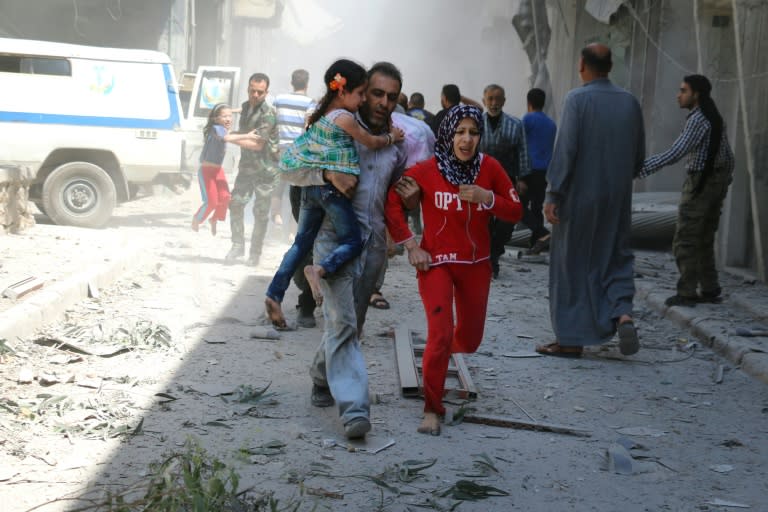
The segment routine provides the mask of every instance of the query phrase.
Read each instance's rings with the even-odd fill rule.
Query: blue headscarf
[[[474,120],[482,138],[484,125],[481,111],[474,106],[458,105],[451,108],[446,114],[439,127],[435,148],[435,152],[438,168],[447,181],[456,186],[463,184],[473,184],[480,170],[481,157],[478,149],[473,158],[465,162],[458,159],[454,153],[453,142],[458,125],[464,118],[470,118]]]

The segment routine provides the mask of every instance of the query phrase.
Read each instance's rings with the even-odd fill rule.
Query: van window
[[[233,82],[235,78],[235,72],[231,71],[213,70],[204,70],[195,104],[194,117],[206,117],[214,106],[219,103],[224,103],[229,105],[233,105]]]
[[[36,57],[12,55],[0,55],[0,72],[13,73],[36,74],[66,76],[71,76],[71,66],[69,61],[62,58]]]

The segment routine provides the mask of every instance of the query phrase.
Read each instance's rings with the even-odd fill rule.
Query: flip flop
[[[386,310],[390,309],[390,305],[386,299],[383,296],[379,295],[376,297],[372,296],[369,302],[370,306],[377,309]]]
[[[640,348],[637,330],[632,321],[627,321],[620,324],[617,329],[619,340],[619,348],[622,355],[632,355],[638,352],[639,348]]]
[[[535,350],[538,354],[560,357],[575,358],[581,358],[583,351],[583,347],[579,346],[562,346],[557,342],[553,342],[545,345],[538,345]]]

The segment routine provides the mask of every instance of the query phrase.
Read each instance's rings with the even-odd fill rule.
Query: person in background
[[[254,222],[247,264],[251,266],[258,266],[269,219],[270,198],[279,178],[274,167],[278,158],[278,136],[275,109],[265,101],[268,94],[270,81],[268,76],[262,73],[254,73],[248,80],[248,100],[242,104],[238,132],[247,133],[254,130],[262,138],[254,148],[242,147],[238,173],[236,177],[229,204],[232,245],[225,258],[230,264],[245,256],[244,217],[244,206],[253,198],[253,210]]]
[[[446,412],[442,402],[451,353],[474,353],[482,340],[491,280],[491,268],[489,262],[489,222],[491,214],[515,223],[522,215],[522,206],[510,179],[497,160],[479,152],[479,143],[483,135],[483,121],[481,111],[473,106],[455,106],[449,110],[441,124],[435,147],[435,156],[406,170],[404,179],[389,190],[386,207],[387,226],[395,243],[404,244],[408,252],[409,263],[416,268],[419,292],[423,303],[428,325],[427,340],[423,358],[424,416],[417,432],[440,435],[440,417]],[[424,219],[424,235],[419,245],[405,222],[402,195],[409,196],[412,187],[418,188]]]
[[[686,166],[687,174],[683,187],[673,245],[673,252],[680,275],[676,288],[676,294],[666,299],[666,306],[694,306],[698,302],[720,303],[722,290],[719,283],[714,250],[715,234],[718,228],[722,205],[731,182],[735,165],[734,156],[727,138],[725,124],[711,95],[711,82],[703,75],[688,75],[683,78],[677,98],[679,106],[690,111],[683,131],[668,151],[646,158],[638,177],[644,178],[688,155]]]
[[[544,355],[567,357],[581,357],[584,347],[608,342],[618,332],[620,353],[630,355],[639,351],[639,341],[632,317],[634,286],[634,257],[630,242],[633,177],[641,170],[645,154],[645,138],[642,111],[638,101],[631,93],[612,84],[608,77],[612,67],[611,50],[604,45],[596,43],[583,48],[579,62],[579,73],[584,85],[569,92],[564,102],[558,135],[547,174],[548,186],[544,209],[545,216],[553,226],[551,235],[549,296],[552,327],[556,338],[554,342],[536,347],[536,351]]]
[[[243,147],[258,147],[259,136],[254,131],[246,134],[229,134],[232,122],[232,110],[227,104],[217,104],[210,110],[207,122],[203,130],[203,134],[205,141],[200,157],[200,167],[198,171],[198,177],[203,203],[193,217],[192,224],[192,230],[198,232],[200,224],[204,222],[212,212],[213,214],[209,220],[211,233],[215,235],[217,231],[217,222],[226,220],[226,213],[230,199],[230,192],[222,164],[226,150],[226,143],[231,142]]]
[[[408,107],[408,98],[406,94],[401,92],[398,99],[398,104],[396,108],[395,112],[402,114],[406,114]]]
[[[303,69],[296,69],[291,76],[291,84],[294,92],[279,95],[275,98],[274,105],[276,109],[279,138],[279,147],[281,154],[293,143],[295,139],[305,131],[307,119],[316,106],[315,101],[307,94],[309,79],[309,72]],[[293,282],[301,292],[298,297],[297,312],[297,326],[307,328],[315,327],[316,323],[314,316],[316,305],[310,286],[303,272],[304,267],[313,261],[309,252],[293,276]],[[300,209],[301,195],[301,187],[289,186],[289,197],[293,219],[297,223]],[[272,199],[272,212],[280,212],[282,208],[282,202],[283,192],[286,182],[281,180]]]
[[[550,234],[544,225],[543,206],[547,186],[546,173],[551,158],[557,130],[555,122],[542,111],[546,100],[546,94],[542,89],[534,88],[527,93],[527,113],[523,116],[522,121],[524,126],[531,172],[521,177],[518,189],[524,206],[523,221],[531,231],[528,254],[537,254],[548,249]]]
[[[406,169],[420,162],[431,158],[434,154],[435,138],[429,126],[424,122],[410,116],[392,112],[392,118],[393,124],[405,132],[404,146],[407,156]],[[369,304],[372,308],[385,310],[390,308],[390,304],[381,292],[388,266],[387,259],[376,280],[374,291],[370,297]],[[406,209],[406,216],[412,226],[413,232],[418,235],[422,235],[421,212],[417,201],[414,208]],[[403,252],[402,246],[395,245],[389,235],[387,239],[388,247],[388,260]]]
[[[440,125],[444,116],[452,107],[461,104],[470,105],[482,109],[482,105],[475,101],[467,97],[461,95],[458,85],[452,84],[447,84],[442,87],[440,100],[442,108],[432,119],[430,125],[436,137],[437,137]]]
[[[484,89],[483,102],[486,110],[483,114],[484,136],[480,143],[480,151],[497,159],[505,170],[515,186],[519,186],[520,178],[529,174],[530,170],[524,126],[521,120],[503,112],[505,101],[505,90],[497,84],[490,84]],[[510,241],[515,225],[504,220],[492,217],[490,222],[491,240],[490,256],[494,279],[498,278],[500,270],[500,256],[505,253],[505,246]]]
[[[411,94],[408,105],[407,115],[423,121],[429,125],[434,117],[434,114],[425,109],[425,99],[422,93],[416,92]]]

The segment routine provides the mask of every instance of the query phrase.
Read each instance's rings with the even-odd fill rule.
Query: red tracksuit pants
[[[219,221],[225,221],[227,211],[231,196],[225,174],[222,167],[203,165],[198,172],[198,176],[202,199],[203,203],[195,215],[196,220],[201,223],[213,212],[213,219]]]
[[[422,374],[425,400],[424,411],[443,415],[446,411],[442,404],[449,361],[452,353],[474,353],[479,346],[483,336],[491,278],[491,266],[489,260],[472,264],[451,263],[434,266],[427,271],[418,273],[419,290],[425,310],[428,329],[426,345],[422,361]],[[454,321],[454,303],[456,312]]]

